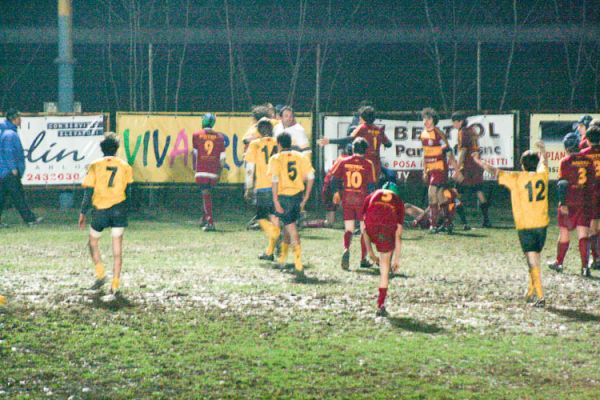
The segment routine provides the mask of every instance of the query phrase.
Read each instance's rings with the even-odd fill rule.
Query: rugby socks
[[[277,263],[281,264],[285,264],[287,260],[289,249],[289,243],[283,242],[281,243],[280,256]]]
[[[585,268],[588,266],[589,258],[588,248],[589,244],[589,238],[582,238],[580,239],[579,240],[579,250],[581,259],[582,267]]]
[[[296,271],[303,271],[303,267],[301,259],[301,246],[300,244],[296,244],[293,248],[294,254],[294,266]]]
[[[212,198],[211,193],[204,193],[202,194],[204,209],[204,215],[205,221],[209,224],[213,224],[212,200]]]
[[[599,236],[600,235],[597,234],[590,236],[590,245],[591,253],[593,258],[593,262],[596,263],[599,261],[600,257],[600,248],[598,240],[599,240]]]
[[[361,248],[361,260],[362,260],[366,259],[368,251],[367,250],[367,246],[364,237],[365,233],[363,233],[360,238]]]
[[[543,291],[541,281],[541,276],[540,267],[538,266],[533,266],[530,270],[531,277],[533,281],[534,290],[536,295],[538,299],[542,299],[543,297]]]
[[[480,203],[480,205],[479,207],[481,211],[483,218],[483,224],[485,225],[489,225],[489,216],[488,212],[489,206],[489,202],[486,201],[485,203]]]
[[[534,290],[533,275],[531,267],[529,270],[529,281],[528,288],[526,296],[529,298],[531,298],[534,294]]]
[[[100,262],[95,265],[95,272],[96,278],[97,280],[101,280],[104,279],[105,275],[105,268],[103,263],[101,262]]]
[[[438,204],[431,204],[430,207],[430,226],[434,228],[438,226],[439,206]]]
[[[562,265],[567,252],[569,247],[569,242],[564,242],[564,243],[559,241],[557,244],[557,256],[556,261],[557,263]]]
[[[351,240],[352,240],[353,232],[351,231],[345,231],[343,237],[344,249],[347,250],[350,248]]]
[[[113,277],[111,285],[111,288],[113,292],[118,291],[120,286],[120,279],[116,277]]]
[[[279,239],[280,232],[280,228],[276,226],[268,220],[264,219],[261,219],[257,221],[259,225],[269,240],[268,246],[265,252],[266,255],[272,255],[274,251],[278,237]]]
[[[379,294],[377,302],[378,309],[384,306],[385,301],[387,294],[387,292],[388,288],[379,288]]]
[[[461,221],[462,226],[463,225],[468,225],[464,208],[465,207],[461,204],[459,204],[456,208],[456,212],[458,215]]]

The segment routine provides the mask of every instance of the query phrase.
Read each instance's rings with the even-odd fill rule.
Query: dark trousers
[[[12,174],[0,179],[0,217],[4,206],[6,197],[11,197],[13,205],[18,211],[25,222],[35,222],[36,217],[30,209],[25,198],[22,184],[20,178]]]

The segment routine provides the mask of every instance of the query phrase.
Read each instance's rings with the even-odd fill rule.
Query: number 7
[[[109,187],[113,187],[114,183],[114,179],[116,174],[118,170],[118,167],[110,167],[110,166],[106,168],[108,169],[106,170],[111,171],[111,175],[109,179],[108,186]]]

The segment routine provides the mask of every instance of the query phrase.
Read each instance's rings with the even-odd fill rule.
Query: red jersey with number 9
[[[380,149],[382,144],[391,143],[385,134],[384,128],[373,124],[370,125],[365,123],[357,127],[352,134],[352,138],[363,137],[368,143],[368,147],[366,151],[365,157],[373,163],[375,170],[376,178],[378,178],[381,171],[381,166]]]
[[[379,189],[366,197],[363,207],[363,212],[366,226],[385,225],[392,225],[390,226],[401,225],[404,223],[405,211],[404,204],[400,198],[391,191],[383,189]]]
[[[211,129],[207,128],[193,134],[193,147],[196,151],[196,166],[195,164],[196,177],[205,177],[216,178],[220,175],[222,153],[225,153],[225,137],[223,133],[214,131]]]
[[[360,209],[368,193],[369,184],[376,184],[375,169],[372,162],[363,156],[354,155],[345,157],[334,165],[332,175],[343,182],[343,191],[342,196],[343,206],[357,207]],[[334,192],[338,188],[334,188]]]
[[[592,160],[583,154],[578,153],[568,155],[560,161],[558,177],[559,180],[567,180],[569,184],[566,199],[566,206],[571,207],[583,207],[592,203],[592,198],[593,190],[595,183],[595,173]]]

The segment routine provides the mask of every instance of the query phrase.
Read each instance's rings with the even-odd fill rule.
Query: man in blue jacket
[[[6,196],[10,196],[14,206],[17,209],[25,223],[29,225],[34,225],[40,223],[43,218],[37,218],[28,205],[25,198],[21,179],[25,170],[25,161],[23,149],[21,141],[18,135],[17,130],[21,123],[20,112],[14,109],[9,109],[6,113],[6,121],[0,125],[0,218],[4,205]],[[0,222],[0,227],[5,225]]]

